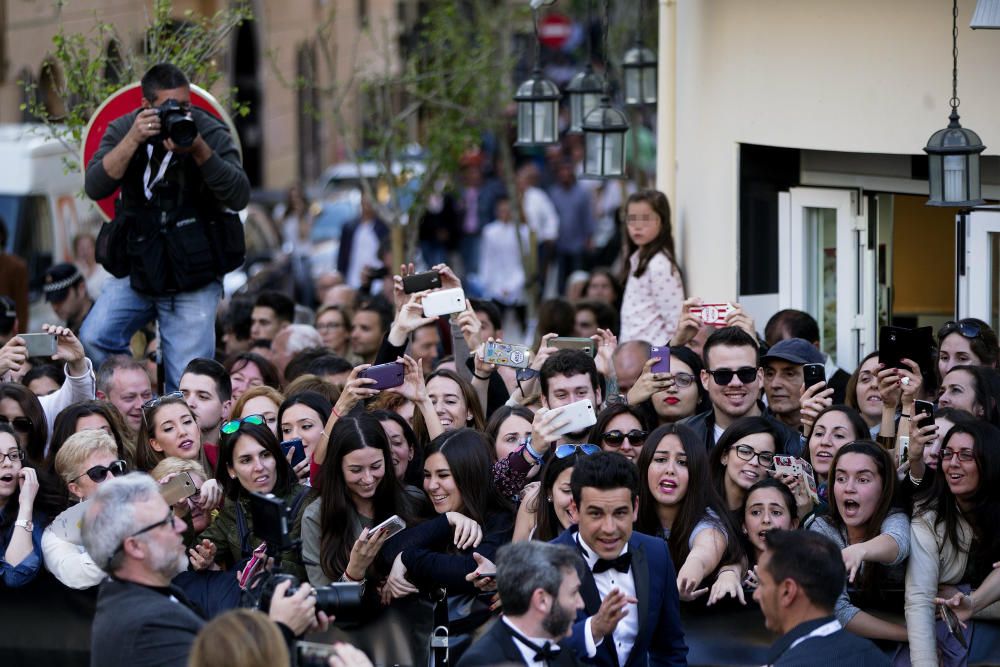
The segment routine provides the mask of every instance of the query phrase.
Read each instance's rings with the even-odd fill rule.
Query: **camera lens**
[[[363,591],[363,586],[359,583],[338,582],[330,585],[315,588],[317,609],[329,614],[343,613],[357,609],[361,606]]]
[[[169,113],[164,120],[165,129],[167,134],[174,143],[180,147],[188,147],[192,145],[198,133],[194,120],[189,118],[179,111]]]

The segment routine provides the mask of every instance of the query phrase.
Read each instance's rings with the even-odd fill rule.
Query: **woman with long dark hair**
[[[309,489],[298,484],[294,474],[284,457],[277,439],[258,414],[223,423],[216,479],[224,491],[226,501],[220,514],[210,526],[198,536],[198,542],[195,547],[198,557],[192,557],[192,564],[199,569],[205,569],[214,561],[225,567],[232,567],[250,557],[261,541],[253,532],[253,522],[249,507],[249,493],[272,494],[281,499],[290,510],[293,519],[288,527],[290,537],[294,540],[300,536],[301,519],[308,500]],[[302,579],[307,578],[298,548],[279,553],[283,570]]]
[[[935,596],[947,597],[977,588],[992,570],[992,564],[1000,550],[1000,525],[996,522],[1000,512],[1000,453],[995,445],[1000,441],[1000,429],[980,420],[953,425],[944,440],[939,454],[940,462],[930,487],[915,499],[914,513],[910,524],[912,548],[906,571],[905,612],[912,665],[937,665],[941,652],[944,664],[958,664],[963,656],[960,645],[948,639],[947,633],[935,632]]]
[[[742,581],[744,557],[737,531],[729,516],[729,512],[712,485],[704,444],[692,430],[683,425],[668,424],[657,428],[649,435],[639,454],[637,462],[640,478],[638,518],[635,525],[636,530],[651,535],[660,535],[666,540],[677,570],[677,586],[682,599],[692,600],[708,590],[707,585],[712,582],[708,603],[712,604],[728,595],[743,601]]]
[[[330,418],[333,406],[327,398],[314,391],[305,391],[294,395],[288,396],[279,408],[278,414],[279,440],[284,441],[297,438],[301,439],[306,456],[295,468],[296,475],[303,483],[308,484],[319,475],[318,465],[314,465],[314,454],[326,439],[325,425]]]
[[[634,462],[651,429],[651,419],[648,412],[638,407],[619,403],[611,405],[601,410],[594,425],[590,430],[588,442],[599,445],[603,450],[619,453]]]
[[[466,427],[444,432],[427,447],[424,468],[424,488],[438,516],[402,533],[389,541],[381,551],[382,557],[393,566],[383,591],[383,600],[399,598],[418,591],[445,587],[449,595],[449,620],[452,635],[468,634],[491,616],[488,606],[478,599],[476,586],[465,578],[478,567],[472,552],[493,561],[497,548],[511,540],[513,526],[512,507],[492,483],[488,452],[489,444],[482,433]]]
[[[907,640],[905,626],[878,618],[860,608],[864,598],[881,589],[902,589],[904,574],[904,563],[910,552],[909,520],[905,513],[894,510],[892,506],[896,479],[894,462],[889,452],[872,441],[862,440],[846,444],[838,450],[831,464],[828,513],[818,517],[808,528],[830,538],[841,548],[847,572],[846,586],[834,608],[835,615],[842,625],[855,634],[871,638],[903,642]],[[852,585],[855,594],[848,596],[847,585]]]
[[[372,532],[371,528],[396,514],[409,524],[412,520],[408,503],[391,465],[392,456],[384,430],[376,418],[365,413],[355,416],[346,416],[338,420],[330,437],[328,457],[323,466],[323,488],[328,490],[306,508],[303,521],[303,555],[311,583],[319,587],[336,580],[359,581],[369,577],[369,572],[378,577],[371,568],[379,550],[387,538],[387,531]]]
[[[620,341],[643,340],[659,345],[666,344],[673,336],[677,328],[684,299],[684,286],[682,274],[677,265],[672,230],[670,206],[666,196],[661,192],[654,190],[641,190],[630,195],[626,203],[624,261],[625,269],[623,273],[624,295],[621,310],[621,330]]]
[[[709,409],[708,394],[699,380],[703,364],[699,356],[688,347],[680,347],[670,347],[669,372],[661,373],[653,373],[652,368],[658,357],[654,357],[647,361],[639,377],[628,393],[628,404],[635,406],[647,406],[649,410],[655,414],[659,424],[674,423]]]
[[[109,402],[97,400],[75,403],[63,410],[56,418],[44,467],[51,472],[55,470],[55,458],[66,439],[80,431],[90,429],[100,429],[112,436],[118,448],[118,458],[124,460],[131,466],[134,460],[134,442],[127,441],[122,435],[125,431],[123,418],[115,406]]]
[[[513,541],[533,540],[550,541],[571,526],[577,523],[577,511],[570,484],[573,469],[581,456],[588,456],[599,451],[599,447],[591,444],[565,444],[554,447],[554,455],[541,467],[540,482],[526,485],[517,513]]]
[[[738,520],[738,512],[743,506],[748,489],[755,483],[766,476],[767,470],[771,468],[779,440],[779,435],[774,425],[764,417],[752,416],[738,419],[729,426],[709,454],[709,470],[713,485],[729,511],[733,513],[734,520]]]
[[[36,577],[42,566],[42,551],[41,542],[45,520],[34,508],[39,489],[39,483],[34,469],[27,465],[26,453],[20,445],[13,429],[7,424],[0,424],[0,499],[0,549],[3,555],[0,559],[0,579],[6,587],[13,588],[25,585]]]

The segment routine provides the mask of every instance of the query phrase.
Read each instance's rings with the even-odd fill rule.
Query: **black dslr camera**
[[[250,580],[243,605],[257,608],[268,612],[275,588],[283,581],[291,581],[285,597],[295,594],[300,584],[295,576],[281,572],[279,553],[299,546],[297,541],[289,537],[289,526],[293,521],[292,510],[280,499],[271,494],[250,493],[250,507],[254,535],[267,543],[267,554],[276,560],[273,572],[263,569]],[[315,587],[317,609],[331,615],[339,615],[357,610],[361,607],[364,590],[363,582],[337,582],[325,586]]]
[[[161,105],[153,109],[161,120],[161,133],[154,139],[160,142],[169,138],[178,147],[190,147],[198,135],[198,131],[195,122],[188,111],[182,108],[179,102],[169,98]]]

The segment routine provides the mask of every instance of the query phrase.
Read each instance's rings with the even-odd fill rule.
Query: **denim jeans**
[[[131,288],[128,278],[108,278],[99,297],[81,327],[80,337],[96,369],[107,357],[114,354],[130,354],[129,343],[134,332],[153,319],[159,320],[160,352],[164,360],[166,373],[165,392],[171,392],[178,388],[180,376],[188,362],[196,357],[215,358],[215,317],[222,290],[221,281],[215,281],[197,290],[165,296],[156,297],[139,294]]]

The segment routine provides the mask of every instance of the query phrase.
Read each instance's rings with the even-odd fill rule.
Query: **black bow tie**
[[[554,644],[546,640],[541,646],[531,641],[513,629],[508,626],[508,629],[513,636],[531,650],[535,651],[534,660],[549,663],[554,661],[558,658],[561,648],[558,644]]]
[[[598,559],[593,568],[593,573],[598,574],[607,571],[611,569],[615,569],[623,573],[628,573],[631,563],[631,552],[627,552],[614,559]]]

